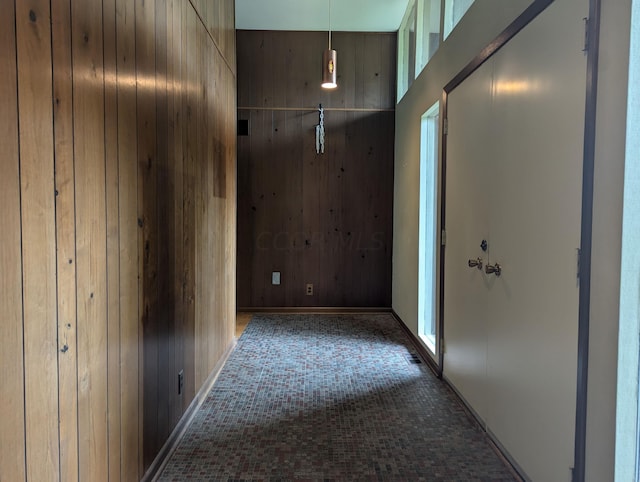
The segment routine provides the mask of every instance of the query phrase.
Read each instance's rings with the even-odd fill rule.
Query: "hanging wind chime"
[[[324,154],[325,137],[324,124],[324,109],[320,103],[319,108],[319,123],[316,127],[316,154]]]

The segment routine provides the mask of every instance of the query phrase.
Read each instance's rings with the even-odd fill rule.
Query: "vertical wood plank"
[[[258,105],[256,102],[256,92],[253,83],[258,80],[254,74],[254,62],[244,60],[249,59],[252,54],[258,33],[254,31],[242,31],[240,34],[242,41],[238,42],[237,47],[238,50],[237,55],[241,60],[237,66],[238,77],[243,79],[243,88],[238,90],[238,105],[246,107],[254,107]]]
[[[289,43],[297,33],[291,34],[286,32],[282,35],[274,36],[269,36],[270,50],[283,53],[281,55],[273,56],[269,55],[265,57],[264,61],[271,64],[269,69],[264,73],[268,76],[268,84],[270,87],[270,107],[275,107],[289,105],[288,102],[294,99],[289,95],[289,89],[280,87],[287,85],[287,78],[290,74],[286,62],[289,48],[288,41]]]
[[[366,95],[364,77],[365,79],[365,64],[367,61],[367,50],[365,45],[363,36],[350,35],[350,40],[354,43],[356,62],[354,84],[354,107],[359,108],[364,108],[365,96]]]
[[[176,282],[179,278],[179,248],[181,244],[178,234],[182,232],[179,228],[180,211],[178,207],[177,179],[181,179],[180,154],[177,150],[177,132],[180,121],[178,117],[177,90],[178,83],[176,77],[179,73],[180,45],[175,40],[181,38],[176,34],[177,21],[180,17],[179,7],[175,4],[176,0],[168,0],[166,20],[167,43],[167,159],[166,188],[168,200],[167,213],[163,223],[167,226],[167,244],[172,247],[166,250],[165,254],[169,275],[164,286],[165,296],[168,301],[167,306],[167,328],[170,339],[167,345],[168,387],[168,419],[169,427],[174,428],[179,419],[178,400],[179,400],[177,375],[180,369],[176,359],[177,347],[179,343],[178,318],[180,297]]]
[[[246,255],[237,257],[237,303],[239,308],[250,306],[252,277],[250,276],[252,264],[251,259],[252,247],[256,239],[253,233],[253,223],[238,221],[237,226],[237,252]],[[251,160],[250,153],[250,136],[243,136],[237,137],[237,183],[236,187],[237,199],[236,213],[238,217],[247,216],[253,216],[250,210],[251,202],[251,173],[249,166]],[[247,121],[250,131],[254,121],[252,110],[238,110],[238,119]]]
[[[107,318],[107,275],[105,150],[105,115],[103,49],[102,0],[72,0],[73,72],[75,173],[76,189],[76,243],[78,288],[77,292],[78,314],[78,415],[80,480],[98,480],[108,473],[107,374],[108,331]]]
[[[185,353],[187,326],[186,274],[185,241],[185,192],[187,157],[186,146],[186,128],[188,120],[188,113],[186,107],[188,93],[186,60],[187,54],[187,30],[186,26],[187,8],[186,2],[177,1],[175,25],[176,33],[175,37],[178,55],[175,88],[175,150],[176,174],[175,178],[176,190],[175,207],[176,211],[175,230],[175,242],[176,248],[175,271],[176,275],[175,282],[176,306],[175,316],[176,322],[176,348],[175,361],[177,370],[182,370],[185,385],[176,403],[176,416],[180,416],[185,411],[189,399],[187,395],[187,381],[190,377]]]
[[[327,278],[332,279],[335,271],[335,258],[329,257],[327,251],[333,240],[338,239],[341,234],[340,227],[330,225],[332,210],[340,209],[332,192],[333,179],[331,175],[335,170],[335,159],[330,149],[331,143],[327,143],[324,155],[318,155],[309,148],[303,154],[302,179],[303,231],[305,238],[305,245],[302,264],[303,268],[304,283],[314,283],[314,296],[299,296],[306,306],[327,306],[327,302],[329,283]],[[343,125],[344,112],[326,112],[325,117],[326,125],[325,129],[327,141],[335,142],[338,125]],[[296,287],[297,293],[301,293],[305,285]]]
[[[206,363],[206,342],[207,338],[205,316],[207,311],[205,304],[210,298],[204,299],[205,286],[203,282],[206,278],[205,272],[207,267],[206,260],[207,251],[205,242],[207,234],[205,226],[206,196],[206,159],[207,143],[204,137],[204,124],[203,114],[206,110],[204,105],[203,84],[203,49],[202,34],[203,28],[200,18],[196,17],[194,22],[195,62],[194,88],[196,92],[195,115],[195,155],[193,161],[193,169],[195,174],[193,181],[195,216],[195,330],[195,381],[196,387],[200,387],[206,376],[203,367]]]
[[[51,4],[52,19],[55,157],[56,209],[58,325],[59,405],[60,467],[60,480],[78,481],[79,462],[78,457],[78,390],[77,373],[76,264],[75,240],[76,232],[73,137],[73,92],[72,77],[70,0],[53,0]]]
[[[139,293],[138,278],[138,248],[139,244],[138,209],[136,78],[135,7],[134,0],[116,0],[117,40],[118,165],[119,179],[119,243],[120,253],[119,262],[120,284],[119,289],[121,325],[120,329],[121,345],[120,352],[121,394],[121,468],[122,480],[139,480],[142,474],[139,468],[141,457],[139,448],[141,436],[139,428],[140,424],[139,390],[140,380],[139,352],[140,328],[138,308]]]
[[[235,4],[234,0],[191,0],[190,2],[212,39],[215,47],[223,57],[231,72],[235,74],[236,70],[235,35]]]
[[[226,317],[225,317],[227,332],[224,333],[224,339],[228,344],[234,339],[235,331],[237,288],[236,274],[237,270],[237,140],[237,105],[235,67],[235,29],[234,2],[226,0],[228,15],[225,22],[225,26],[229,32],[233,32],[233,36],[229,36],[228,44],[233,52],[233,73],[227,71],[225,77],[225,94],[226,104],[224,125],[226,129],[224,136],[225,159],[226,165],[226,202],[227,210],[225,223],[227,228],[225,256],[226,270],[225,268],[226,278],[224,286],[226,290],[225,297],[227,304]]]
[[[333,107],[341,107],[346,108],[356,106],[355,99],[355,89],[352,87],[355,85],[356,71],[358,64],[356,57],[356,44],[353,38],[355,34],[347,32],[337,32],[333,37],[333,41],[338,54],[338,78],[339,88],[335,93],[338,98],[338,102],[332,104]]]
[[[274,68],[281,69],[279,82],[286,86],[284,90],[285,99],[285,103],[279,105],[286,105],[299,108],[303,105],[305,84],[308,80],[309,73],[303,69],[299,68],[298,62],[303,59],[299,58],[300,53],[298,49],[290,48],[286,45],[290,42],[295,42],[297,33],[293,32],[289,32],[283,35],[284,45],[282,45],[282,55],[275,61],[282,62]]]
[[[107,401],[108,435],[108,481],[119,481],[121,476],[121,391],[120,356],[121,349],[120,330],[120,293],[119,196],[118,147],[117,65],[117,42],[116,4],[115,0],[103,0],[103,18],[105,113],[106,211],[107,245],[107,369],[108,397]]]
[[[382,104],[381,93],[380,76],[381,60],[383,49],[382,40],[383,36],[375,33],[369,33],[364,35],[362,40],[363,44],[363,76],[362,80],[363,86],[363,108],[377,108]]]
[[[25,395],[26,457],[27,478],[31,480],[56,480],[59,476],[57,338],[54,172],[54,149],[53,126],[50,3],[44,0],[16,2],[17,59],[19,94],[20,169],[21,181],[23,258],[24,345]]]
[[[3,13],[0,17],[0,43],[3,47],[0,53],[0,134],[3,148],[0,152],[0,203],[1,208],[0,258],[0,304],[3,308],[3,319],[0,325],[0,338],[5,346],[0,353],[0,363],[6,372],[0,387],[0,395],[6,415],[0,418],[0,480],[24,480],[26,476],[25,457],[25,418],[23,346],[22,275],[20,183],[18,132],[18,102],[16,60],[15,13],[13,0],[0,0],[0,7]]]
[[[220,15],[223,20],[222,28],[225,41],[224,42],[223,54],[225,57],[233,75],[234,80],[237,70],[236,49],[235,40],[236,36],[235,23],[235,0],[220,0],[223,5],[223,13]],[[235,87],[235,79],[233,84]],[[235,101],[235,94],[233,98]]]
[[[167,0],[156,0],[154,3],[156,11],[155,20],[155,42],[156,64],[155,68],[156,84],[156,120],[157,196],[154,202],[158,214],[155,235],[157,247],[157,297],[158,307],[156,320],[157,328],[157,388],[158,398],[157,425],[158,449],[170,434],[169,402],[177,383],[177,375],[170,371],[170,346],[172,342],[169,327],[169,317],[173,309],[169,288],[174,275],[171,261],[174,249],[171,232],[173,223],[172,194],[170,187],[171,168],[168,157],[168,133],[169,135],[167,60],[168,51],[167,34]]]
[[[173,428],[174,424],[175,403],[178,395],[178,385],[177,370],[175,362],[175,348],[177,341],[175,337],[175,314],[176,294],[174,281],[176,277],[175,255],[176,251],[175,236],[175,169],[174,156],[175,150],[174,84],[175,66],[174,61],[175,49],[173,33],[174,0],[166,0],[164,23],[166,50],[166,108],[165,112],[166,120],[166,130],[165,163],[161,170],[161,181],[158,189],[160,193],[164,192],[164,198],[161,194],[158,201],[165,204],[160,207],[160,212],[164,217],[164,229],[163,241],[160,247],[160,265],[165,264],[166,275],[160,288],[160,298],[165,299],[166,333],[165,350],[167,375],[166,387],[167,391],[166,408],[167,427]]]
[[[296,53],[297,60],[296,63],[305,72],[304,105],[291,107],[315,107],[320,103],[326,107],[333,107],[334,92],[329,92],[321,88],[321,57],[323,50],[327,48],[328,39],[325,33],[320,32],[316,32],[307,38],[303,37],[301,33],[297,34],[296,42],[303,41],[308,44],[308,49],[314,49],[307,53],[305,49]],[[340,53],[338,53],[338,61],[337,74],[340,75]],[[347,87],[341,84],[340,90],[341,92]]]
[[[196,392],[195,371],[195,319],[196,247],[196,223],[195,219],[196,209],[194,185],[196,177],[195,170],[195,165],[197,161],[197,139],[196,132],[197,128],[196,105],[198,101],[197,95],[196,63],[197,18],[191,5],[185,5],[185,53],[184,57],[185,67],[185,75],[184,84],[186,92],[184,110],[186,116],[185,125],[184,147],[185,153],[184,184],[184,227],[183,231],[184,241],[184,263],[183,274],[185,309],[184,341],[185,345],[185,395],[190,400]]]
[[[380,39],[380,63],[377,77],[379,89],[379,106],[385,108],[392,109],[395,107],[396,95],[396,87],[397,77],[396,73],[397,43],[397,36],[379,35]]]
[[[349,117],[350,112],[331,112],[329,118],[329,128],[328,133],[331,140],[327,148],[332,164],[329,185],[331,190],[329,195],[333,202],[326,220],[332,233],[330,244],[327,248],[327,256],[333,259],[331,284],[325,288],[327,298],[326,302],[339,306],[353,302],[350,295],[352,289],[350,271],[347,267],[352,266],[351,251],[359,237],[359,233],[354,233],[355,226],[347,220],[351,212],[357,219],[360,215],[360,209],[342,209],[349,205],[342,193],[353,189],[354,184],[360,186],[357,180],[353,184],[348,181],[352,172],[357,176],[363,173],[353,167],[353,158],[348,148],[356,137],[352,135],[352,125],[344,121]],[[356,280],[356,284],[363,284],[364,276]]]
[[[199,130],[201,153],[199,164],[202,174],[199,195],[201,199],[200,228],[198,229],[201,245],[199,252],[201,262],[197,262],[200,273],[199,277],[201,289],[198,298],[198,303],[201,308],[200,322],[203,338],[201,342],[201,354],[198,358],[200,365],[200,377],[198,384],[204,383],[208,374],[208,366],[213,348],[214,338],[212,319],[215,315],[215,296],[207,296],[207,290],[215,291],[216,276],[213,270],[213,261],[216,256],[214,232],[216,220],[214,216],[215,209],[213,195],[214,169],[215,160],[213,149],[215,130],[211,124],[215,89],[214,80],[210,75],[213,50],[210,45],[209,34],[201,23],[198,27],[199,61],[199,82],[201,90],[201,109],[199,115]]]
[[[226,232],[225,228],[226,218],[226,162],[222,145],[223,141],[225,116],[224,88],[225,82],[224,75],[227,70],[223,57],[215,45],[208,42],[209,53],[207,57],[209,62],[208,83],[213,87],[210,93],[209,132],[213,133],[211,149],[211,191],[210,195],[212,199],[210,218],[211,243],[213,256],[211,260],[211,270],[213,281],[212,289],[214,293],[212,309],[208,366],[206,375],[210,373],[223,351],[224,343],[226,292],[225,283],[225,252]],[[222,20],[218,20],[221,26]]]
[[[143,470],[149,467],[158,449],[158,320],[158,247],[157,230],[158,224],[157,197],[158,164],[156,140],[156,92],[157,88],[156,69],[155,19],[156,11],[155,3],[137,0],[136,5],[136,58],[138,133],[138,176],[139,180],[138,193],[139,205],[142,209],[141,270],[140,275],[141,285],[141,321],[143,329],[142,347],[143,393]]]

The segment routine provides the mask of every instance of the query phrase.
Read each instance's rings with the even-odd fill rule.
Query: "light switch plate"
[[[281,283],[281,273],[276,271],[275,271],[273,272],[272,273],[272,285],[280,285]]]

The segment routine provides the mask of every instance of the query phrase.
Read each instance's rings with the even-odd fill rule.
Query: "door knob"
[[[483,261],[482,258],[478,257],[477,259],[469,259],[468,262],[468,266],[474,268],[472,267],[476,267],[478,270],[482,270],[483,265]]]
[[[493,265],[487,264],[485,267],[485,272],[488,274],[495,274],[496,276],[500,276],[501,274],[501,267],[497,262]]]

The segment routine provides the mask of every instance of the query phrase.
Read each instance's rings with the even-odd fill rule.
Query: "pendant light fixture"
[[[337,86],[337,76],[336,72],[337,58],[337,54],[336,50],[333,50],[331,44],[331,0],[328,0],[329,4],[329,20],[328,43],[328,49],[323,52],[322,63],[323,63],[322,82],[321,87],[327,89],[335,89]]]

